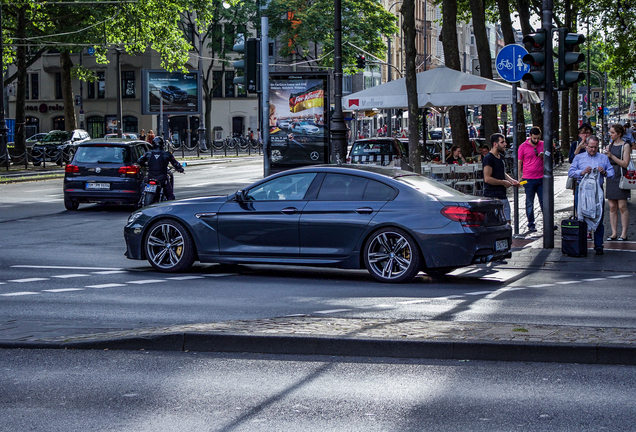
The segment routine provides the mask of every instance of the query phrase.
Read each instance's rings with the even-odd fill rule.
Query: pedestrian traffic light
[[[545,67],[546,55],[546,32],[542,29],[538,29],[535,33],[531,33],[524,36],[522,41],[528,53],[523,57],[522,61],[530,65],[530,71],[526,73],[522,76],[522,80],[528,83],[530,89],[540,91],[545,91],[546,85],[546,71]]]
[[[356,56],[357,64],[357,68],[361,69],[365,69],[366,65],[366,60],[364,55],[358,55]]]
[[[558,90],[566,90],[571,87],[576,83],[585,79],[585,75],[582,71],[574,70],[575,66],[585,60],[585,55],[580,52],[575,52],[578,46],[586,40],[584,34],[570,33],[568,28],[558,28],[559,37],[558,58]]]
[[[242,71],[244,75],[233,78],[233,83],[239,85],[243,85],[248,93],[255,93],[257,90],[257,77],[258,51],[258,40],[255,38],[250,38],[243,44],[238,44],[233,46],[233,51],[245,54],[242,60],[234,61],[232,66],[238,71]]]

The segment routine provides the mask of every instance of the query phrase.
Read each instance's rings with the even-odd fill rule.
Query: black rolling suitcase
[[[561,221],[562,237],[562,254],[577,257],[583,257],[587,256],[587,223],[584,221],[579,221],[576,216],[576,208],[574,208],[574,217],[569,219],[565,219]],[[574,188],[578,187],[575,181]]]

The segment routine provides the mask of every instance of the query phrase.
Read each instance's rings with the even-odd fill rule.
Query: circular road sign
[[[95,48],[91,46],[87,48],[87,53],[92,56],[95,52]]]
[[[514,44],[510,44],[501,49],[497,55],[495,64],[499,75],[505,80],[512,83],[520,81],[524,74],[530,70],[530,65],[523,63],[522,59],[528,52],[524,47]]]

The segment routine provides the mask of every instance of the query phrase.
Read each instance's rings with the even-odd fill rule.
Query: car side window
[[[288,200],[302,200],[315,177],[317,173],[300,173],[276,178],[270,181],[263,183],[247,192],[247,200],[252,201],[265,201]]]
[[[361,177],[341,174],[327,174],[323,182],[317,197],[317,200],[329,201],[357,201],[362,200],[365,189],[369,180]]]
[[[395,197],[396,193],[394,189],[380,182],[372,180],[369,180],[363,196],[363,200],[368,201],[387,201],[392,199]]]

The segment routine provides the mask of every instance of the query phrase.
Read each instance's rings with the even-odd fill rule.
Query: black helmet
[[[154,150],[155,149],[163,149],[164,143],[164,141],[162,137],[158,136],[154,138],[152,142]]]

